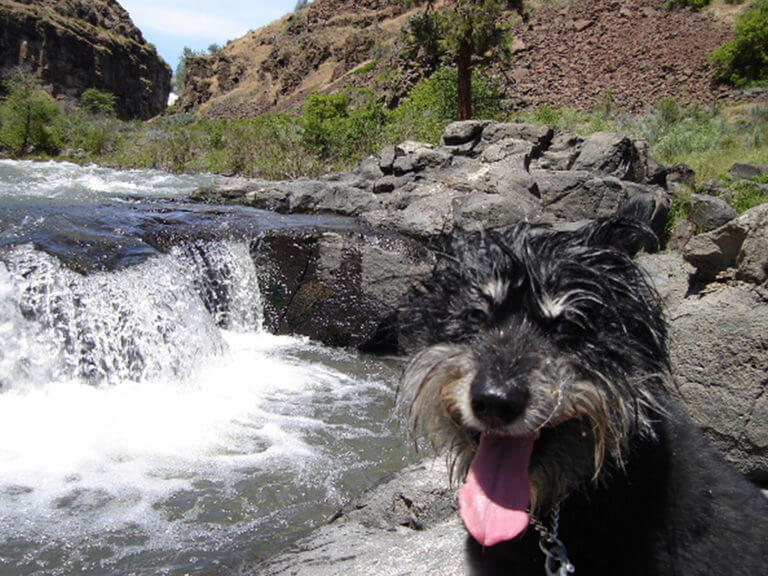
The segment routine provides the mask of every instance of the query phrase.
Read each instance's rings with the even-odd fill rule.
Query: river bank
[[[642,254],[640,260],[664,300],[670,327],[673,368],[679,395],[707,436],[742,472],[759,485],[768,485],[768,427],[766,332],[768,325],[768,260],[768,206],[753,207],[740,215],[720,196],[691,193],[692,171],[684,166],[663,167],[649,155],[642,142],[603,132],[587,138],[530,125],[469,122],[448,126],[439,147],[410,141],[366,159],[352,172],[287,183],[229,179],[195,193],[197,200],[267,207],[286,213],[338,213],[357,218],[374,229],[390,230],[428,246],[439,245],[448,236],[530,220],[562,225],[609,214],[630,202],[651,217],[667,248],[659,254]],[[267,562],[247,571],[257,574],[333,574],[357,570],[370,574],[465,574],[462,527],[452,506],[454,493],[445,485],[446,473],[439,462],[398,477],[355,500],[322,529]],[[398,339],[397,318],[389,317],[386,331],[393,349],[407,349],[409,344]],[[734,179],[763,174],[768,167],[736,165],[731,171]],[[305,315],[322,309],[323,291],[313,284],[318,300],[302,302]],[[683,200],[687,209],[669,224],[667,209],[678,210]],[[394,549],[404,551],[397,559],[390,557]],[[355,260],[366,275],[365,260]],[[322,267],[322,249],[316,262]]]

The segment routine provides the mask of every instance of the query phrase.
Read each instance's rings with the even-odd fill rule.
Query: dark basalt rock
[[[268,231],[252,245],[252,255],[261,273],[259,278],[266,329],[276,334],[301,334],[333,346],[351,346],[374,351],[396,351],[399,346],[394,317],[396,311],[404,302],[409,289],[432,270],[435,257],[421,243],[390,233],[376,233],[364,230],[287,230]]]
[[[171,84],[171,69],[145,40],[140,32],[133,24],[127,12],[115,0],[0,0],[0,72],[22,65],[52,88],[54,95],[75,100],[87,89],[94,88],[114,94],[116,98],[116,111],[122,119],[150,119],[165,110]]]

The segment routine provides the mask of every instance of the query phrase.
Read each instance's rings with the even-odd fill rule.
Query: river
[[[212,184],[208,176],[177,176],[155,171],[122,171],[68,164],[0,160],[0,573],[4,575],[226,575],[258,562],[323,522],[346,501],[387,473],[400,469],[413,457],[392,412],[399,364],[327,348],[306,339],[272,335],[263,331],[257,273],[250,254],[252,241],[263,229],[323,223],[316,218],[277,215],[243,207],[213,207],[185,200],[194,189]]]

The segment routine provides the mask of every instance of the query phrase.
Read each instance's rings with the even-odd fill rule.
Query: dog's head
[[[467,479],[460,493],[461,513],[469,530],[481,544],[490,545],[517,536],[528,525],[528,512],[547,510],[570,492],[597,480],[619,466],[632,437],[652,434],[652,419],[663,391],[662,378],[667,372],[666,330],[656,294],[632,259],[637,250],[655,245],[655,235],[640,221],[616,216],[567,231],[523,224],[505,232],[490,232],[460,240],[429,281],[416,290],[403,314],[406,335],[420,350],[411,361],[401,383],[401,403],[406,407],[414,434],[428,438],[437,448],[451,448],[454,475]]]

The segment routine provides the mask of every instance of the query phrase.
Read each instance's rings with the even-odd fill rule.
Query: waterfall
[[[79,377],[93,383],[129,380],[145,380],[164,376],[181,376],[195,365],[198,358],[221,354],[224,345],[218,328],[237,330],[259,330],[261,326],[261,305],[255,270],[245,243],[197,242],[174,247],[171,252],[118,272],[101,272],[84,276],[70,270],[53,257],[27,245],[10,251],[0,263],[0,320],[9,345],[0,350],[0,381],[5,387],[40,381],[44,371],[49,379]]]
[[[262,329],[262,302],[249,244],[262,228],[295,223],[245,207],[217,208],[186,201],[186,196],[210,177],[168,175],[155,171],[120,171],[67,164],[0,161],[0,565],[0,574],[12,576],[39,576],[163,574],[175,576],[236,572],[239,566],[279,550],[303,532],[324,522],[346,499],[402,465],[410,457],[391,414],[399,365],[324,347],[303,338],[271,335]]]

